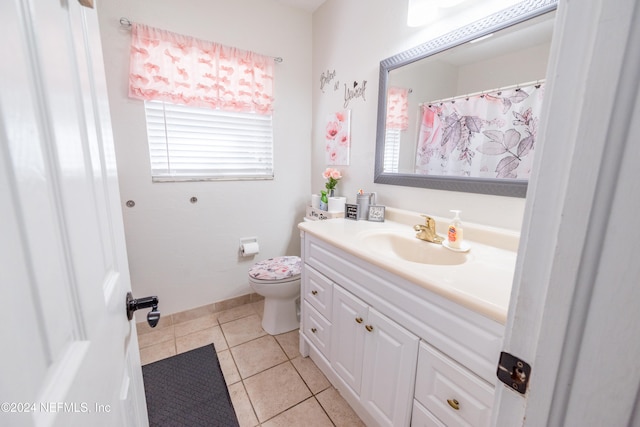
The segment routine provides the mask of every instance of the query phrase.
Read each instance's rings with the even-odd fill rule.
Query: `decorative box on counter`
[[[335,218],[344,218],[345,214],[345,211],[339,212],[330,212],[317,209],[311,206],[307,206],[306,211],[306,217],[315,220],[323,220]]]

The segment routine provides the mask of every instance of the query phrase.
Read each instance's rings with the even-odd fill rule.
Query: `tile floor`
[[[288,426],[365,426],[355,413],[310,358],[302,358],[299,352],[299,337],[298,330],[272,337],[261,328],[261,318],[264,301],[256,301],[217,312],[214,305],[163,317],[157,327],[152,329],[145,324],[138,324],[138,335],[142,364],[146,364],[212,343],[214,344],[236,413],[241,427],[263,426],[267,427]]]

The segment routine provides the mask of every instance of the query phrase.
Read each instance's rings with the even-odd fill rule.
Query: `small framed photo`
[[[359,206],[355,204],[345,204],[345,217],[346,219],[357,220],[358,214]]]
[[[377,205],[371,205],[369,208],[369,212],[368,219],[369,221],[380,222],[384,222],[385,218],[385,206]]]

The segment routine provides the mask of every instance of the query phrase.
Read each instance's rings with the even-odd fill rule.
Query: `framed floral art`
[[[349,165],[350,151],[350,116],[351,110],[344,110],[328,115],[327,122],[325,129],[325,156],[327,165]]]

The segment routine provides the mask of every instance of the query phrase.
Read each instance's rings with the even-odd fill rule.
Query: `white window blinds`
[[[385,137],[383,171],[386,173],[397,173],[399,170],[399,158],[401,129],[393,129],[387,128]]]
[[[273,179],[273,136],[271,115],[225,111],[179,105],[156,101],[145,101],[145,107],[152,176],[153,181],[206,180],[213,179],[230,180],[253,179]]]

